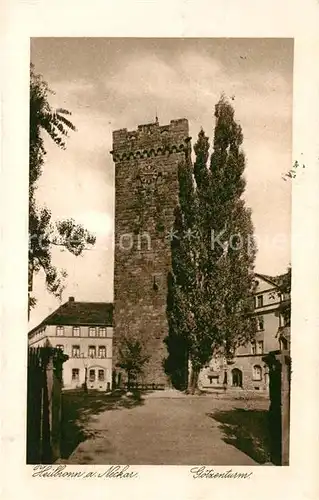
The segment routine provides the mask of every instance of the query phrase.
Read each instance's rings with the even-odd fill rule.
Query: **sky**
[[[136,129],[139,124],[154,122],[157,114],[161,125],[168,124],[171,119],[188,118],[193,145],[202,126],[212,143],[214,127],[214,107],[223,92],[235,108],[235,118],[242,126],[244,138],[243,147],[247,159],[245,175],[247,183],[245,195],[246,204],[251,208],[258,248],[255,268],[257,272],[272,275],[284,272],[290,262],[290,234],[291,184],[281,178],[292,167],[292,113],[293,39],[216,39],[52,38],[32,38],[31,43],[31,59],[37,73],[41,74],[55,93],[49,98],[53,107],[63,107],[72,112],[72,120],[78,131],[71,134],[64,151],[58,149],[49,139],[45,137],[46,160],[37,190],[37,201],[51,209],[53,221],[72,217],[96,235],[97,240],[94,248],[77,257],[57,248],[53,249],[53,264],[67,271],[68,276],[62,302],[73,296],[78,300],[95,301],[113,301],[114,166],[110,152],[112,148],[112,131],[121,128]],[[35,326],[61,303],[45,290],[43,277],[40,273],[34,280],[34,294],[38,301],[36,308],[31,312],[30,327]]]

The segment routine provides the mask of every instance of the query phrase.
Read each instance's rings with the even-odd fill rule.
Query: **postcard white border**
[[[171,497],[176,499],[239,498],[269,499],[269,495],[276,498],[315,498],[316,474],[318,467],[318,388],[316,382],[319,378],[318,332],[319,316],[318,262],[319,248],[319,177],[318,173],[319,143],[319,75],[318,0],[269,1],[261,3],[257,0],[173,1],[64,1],[31,1],[7,1],[4,7],[3,41],[4,53],[2,102],[1,243],[1,424],[3,488],[3,498],[8,499],[19,497],[56,499],[74,496],[81,498],[155,498]],[[25,465],[25,428],[27,325],[26,307],[27,273],[28,133],[28,93],[29,39],[36,36],[57,36],[216,37],[282,37],[295,39],[293,143],[293,159],[306,163],[303,174],[293,181],[292,259],[293,271],[292,355],[293,365],[291,435],[291,465],[287,467],[254,467],[252,479],[246,481],[226,480],[193,480],[188,467],[142,466],[137,480],[86,480],[32,479],[30,468]]]

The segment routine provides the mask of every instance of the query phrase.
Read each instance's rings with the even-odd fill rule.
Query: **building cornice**
[[[134,151],[124,151],[122,152],[110,151],[110,153],[113,157],[113,161],[116,163],[125,161],[136,160],[144,158],[150,158],[160,156],[168,156],[173,154],[178,153],[184,152],[185,153],[189,151],[189,146],[188,144],[192,138],[188,137],[185,141],[181,143],[168,146],[159,147],[155,148],[153,147],[145,149],[141,149]]]

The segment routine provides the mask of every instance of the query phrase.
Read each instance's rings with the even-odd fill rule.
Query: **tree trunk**
[[[191,394],[193,394],[198,390],[198,386],[199,370],[193,370],[193,374],[191,388]]]
[[[190,359],[188,359],[188,365],[187,382],[186,392],[189,393],[193,376],[193,370],[192,363]]]
[[[192,363],[190,362],[189,376],[188,383],[188,393],[193,394],[195,393],[198,388],[198,379],[200,370],[197,368],[193,367]]]
[[[86,393],[88,392],[87,379],[87,375],[88,369],[89,368],[85,367],[85,375],[84,388],[84,392]]]

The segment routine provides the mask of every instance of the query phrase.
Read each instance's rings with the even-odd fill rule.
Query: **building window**
[[[263,354],[264,350],[264,342],[262,341],[258,341],[257,344],[257,354]]]
[[[258,295],[257,298],[257,307],[260,308],[258,307],[263,307],[263,295]]]
[[[103,369],[99,369],[98,372],[98,380],[101,382],[105,380],[105,373]]]
[[[75,368],[73,369],[72,370],[72,380],[75,381],[79,381],[79,369]]]
[[[62,326],[57,326],[56,329],[56,335],[59,336],[64,336],[64,327]]]
[[[57,347],[56,348],[61,350],[62,352],[64,350],[64,346],[59,344],[55,346]]]
[[[89,380],[90,382],[94,382],[95,380],[95,371],[94,369],[90,369],[89,372]]]
[[[106,328],[104,327],[99,327],[99,329],[98,333],[99,337],[106,337]]]
[[[278,313],[279,321],[279,328],[283,327],[284,325],[284,318],[282,314]],[[276,312],[275,315],[277,316]]]
[[[89,346],[88,351],[88,356],[91,358],[95,358],[96,356],[96,347],[94,346]]]
[[[259,331],[263,331],[264,329],[264,317],[262,316],[258,316],[257,319],[257,330]]]
[[[89,330],[89,337],[95,337],[96,335],[96,328],[94,327],[90,327]]]
[[[261,381],[262,379],[262,370],[261,366],[257,365],[256,364],[253,368],[253,380],[257,381]]]
[[[212,376],[208,376],[209,381],[211,385],[218,385],[219,383],[219,376],[215,376],[216,375]]]
[[[104,346],[99,346],[98,351],[98,357],[101,358],[106,358],[106,347]]]
[[[254,356],[256,353],[256,342],[252,342],[251,345],[251,352]]]
[[[73,336],[76,337],[80,337],[80,327],[73,327]]]
[[[80,346],[78,345],[73,345],[72,348],[72,357],[76,357],[76,358],[80,357]]]

